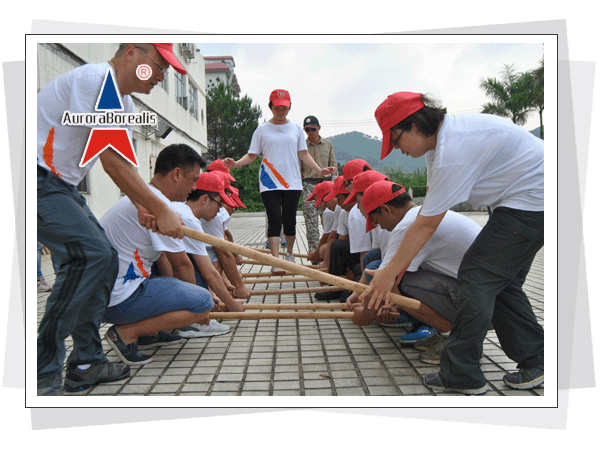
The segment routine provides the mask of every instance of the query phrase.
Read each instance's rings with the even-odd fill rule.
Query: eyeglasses
[[[313,132],[318,130],[317,129],[316,127],[305,127],[304,129],[306,133],[313,131]]]
[[[392,147],[396,147],[398,144],[399,140],[404,132],[406,130],[402,130],[401,132],[394,142],[392,142]]]
[[[155,63],[158,67],[160,71],[161,71],[163,75],[166,75],[169,67],[164,68],[149,54],[147,50],[142,47],[137,46],[134,48],[137,48],[143,50]]]
[[[208,198],[219,205],[219,208],[223,207],[223,203],[220,202],[216,200],[209,196],[208,197]]]

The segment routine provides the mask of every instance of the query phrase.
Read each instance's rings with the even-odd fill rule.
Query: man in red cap
[[[435,390],[468,393],[485,393],[487,381],[479,363],[483,350],[483,344],[489,325],[493,325],[503,350],[517,365],[518,371],[506,374],[502,381],[513,389],[533,389],[544,383],[544,329],[538,322],[523,286],[536,254],[544,244],[544,141],[506,119],[489,114],[449,115],[446,109],[419,93],[399,92],[386,97],[374,113],[383,134],[382,159],[395,147],[411,157],[425,156],[427,164],[428,192],[419,215],[410,227],[392,260],[385,268],[375,271],[372,281],[361,297],[371,307],[377,307],[387,296],[397,277],[406,270],[410,262],[429,241],[451,207],[466,200],[474,205],[488,206],[491,213],[488,222],[463,258],[458,275],[460,307],[441,360],[440,371],[423,377],[425,385]]]
[[[130,93],[148,93],[163,79],[170,64],[181,73],[186,72],[172,53],[172,44],[132,44],[121,44],[111,61],[95,64],[84,64],[56,78],[38,93],[37,156],[38,198],[37,203],[38,241],[48,248],[60,265],[53,291],[47,299],[46,312],[40,324],[38,335],[38,395],[60,395],[62,391],[62,369],[66,354],[64,337],[73,336],[73,350],[68,360],[67,379],[78,378],[77,383],[66,388],[84,389],[94,384],[120,379],[129,375],[129,367],[111,364],[104,355],[98,330],[102,316],[117,275],[117,255],[77,187],[96,161],[100,159],[103,169],[136,206],[140,223],[154,231],[159,230],[162,235],[183,238],[181,218],[150,190],[135,168],[116,151],[109,146],[83,168],[79,166],[91,131],[89,127],[63,124],[62,119],[65,112],[85,114],[96,114],[96,106],[107,72],[111,73],[124,113],[135,113],[135,108]],[[144,81],[135,74],[140,65],[151,67],[152,75]]]
[[[482,229],[472,220],[456,212],[449,211],[431,240],[412,261],[400,283],[393,287],[392,292],[399,293],[418,299],[424,305],[418,310],[405,311],[411,316],[415,318],[410,332],[400,338],[400,343],[407,345],[421,344],[439,331],[446,334],[456,316],[458,293],[458,288],[456,279],[460,263],[464,254]],[[368,267],[361,281],[366,285],[372,279],[368,272],[387,265],[396,251],[408,228],[416,220],[421,208],[414,203],[404,187],[390,181],[382,180],[371,184],[362,195],[362,203],[367,221],[366,230],[372,230],[378,225],[389,233],[381,249],[381,260]],[[361,307],[356,310],[354,321],[360,325],[368,325],[374,320],[380,321],[388,308],[372,309],[365,309]],[[445,339],[437,337],[438,345],[422,356],[421,361],[438,364]],[[353,294],[349,300],[358,302],[358,294]]]
[[[337,205],[337,199],[334,199],[327,202],[323,199],[333,188],[334,183],[331,181],[323,181],[315,186],[311,195],[307,197],[305,201],[314,202],[314,208],[323,212],[323,233],[318,242],[315,249],[307,255],[309,261],[316,262],[323,261],[327,246],[328,239],[331,232],[334,216],[335,218],[335,209]]]
[[[117,279],[112,290],[109,303],[101,321],[113,324],[103,336],[123,362],[129,365],[143,365],[152,361],[151,357],[139,352],[139,347],[153,347],[171,344],[182,338],[163,332],[196,324],[209,325],[208,312],[215,306],[209,290],[197,285],[193,264],[189,257],[183,240],[152,232],[140,224],[137,219],[137,209],[126,195],[104,214],[100,222],[110,242],[118,252]],[[154,175],[148,186],[169,208],[175,208],[174,203],[185,201],[196,186],[201,166],[198,162],[199,154],[186,144],[173,144],[160,151],[156,162]],[[162,257],[167,260],[170,274],[161,265],[160,274],[169,276],[153,276],[152,265]],[[206,203],[223,201],[221,188]]]

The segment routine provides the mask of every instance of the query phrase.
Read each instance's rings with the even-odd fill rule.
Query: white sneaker
[[[49,292],[52,290],[51,286],[47,284],[47,283],[44,279],[40,279],[37,283],[37,288],[38,292]]]
[[[289,262],[295,263],[295,259],[293,255],[294,254],[288,253],[285,256],[285,260]]]
[[[178,334],[184,338],[188,338],[209,337],[221,335],[226,334],[230,332],[230,327],[224,324],[222,324],[211,318],[209,325],[194,324],[178,329]]]

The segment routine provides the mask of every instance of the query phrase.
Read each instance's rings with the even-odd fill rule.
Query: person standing
[[[312,194],[316,185],[330,178],[330,175],[323,176],[299,159],[303,189],[302,193],[303,203],[302,210],[306,228],[306,233],[309,253],[315,251],[319,242],[319,230],[318,221],[323,219],[323,210],[315,207],[315,201],[309,201],[307,200]],[[306,142],[308,152],[317,164],[321,167],[337,167],[337,163],[333,146],[330,140],[322,138],[320,135],[321,126],[317,118],[311,115],[304,118],[303,127],[307,135]]]
[[[532,389],[544,383],[544,330],[537,320],[527,296],[522,287],[536,254],[544,244],[544,142],[506,119],[486,114],[452,116],[431,99],[418,93],[398,92],[387,97],[376,110],[375,116],[383,134],[381,160],[395,148],[415,158],[425,155],[427,164],[428,192],[419,214],[407,230],[394,256],[384,268],[369,272],[374,278],[360,297],[367,309],[376,308],[387,298],[397,278],[403,275],[414,258],[428,242],[451,207],[464,201],[477,205],[489,205],[492,212],[487,223],[464,255],[457,274],[459,296],[457,314],[446,346],[441,357],[440,371],[424,376],[424,384],[434,390],[478,394],[486,392],[487,382],[479,363],[487,331],[492,323],[502,348],[510,359],[516,362],[519,370],[503,376],[504,383],[513,389]]]
[[[48,248],[60,265],[54,286],[47,300],[45,312],[38,329],[37,350],[37,395],[62,395],[62,372],[66,351],[64,341],[70,334],[73,339],[73,349],[68,359],[65,384],[68,390],[70,381],[76,380],[74,390],[82,390],[99,383],[119,380],[129,376],[130,370],[126,365],[110,363],[104,354],[99,329],[119,268],[117,251],[113,248],[100,224],[76,187],[98,159],[114,183],[136,204],[140,225],[174,238],[183,238],[182,220],[146,184],[133,166],[111,147],[106,148],[98,157],[83,167],[79,166],[91,129],[84,126],[63,125],[61,119],[64,113],[96,113],[95,106],[108,70],[112,76],[125,113],[133,113],[135,109],[130,93],[149,94],[155,85],[163,80],[170,64],[181,74],[187,73],[173,53],[171,43],[143,44],[121,44],[111,61],[95,64],[86,64],[56,78],[39,92],[37,98],[37,225],[38,241]],[[142,64],[152,68],[152,75],[144,81],[135,72]]]
[[[287,117],[291,107],[291,99],[288,91],[276,88],[270,95],[269,107],[274,116],[255,130],[248,153],[237,161],[227,157],[223,161],[225,166],[231,169],[252,163],[261,154],[262,158],[259,175],[259,185],[268,220],[268,237],[271,254],[275,257],[279,257],[279,247],[278,243],[282,224],[287,246],[286,261],[295,262],[293,252],[296,230],[296,213],[302,189],[299,158],[323,177],[337,171],[336,167],[321,168],[308,152],[301,125],[290,121]],[[277,267],[271,267],[274,273],[281,272]]]

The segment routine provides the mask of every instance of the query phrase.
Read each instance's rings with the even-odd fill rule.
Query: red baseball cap
[[[422,94],[409,92],[398,92],[388,96],[377,108],[375,112],[375,116],[379,126],[383,133],[382,148],[380,159],[384,159],[393,149],[390,139],[390,132],[393,127],[412,114],[425,106],[422,100]]]
[[[389,177],[381,173],[374,170],[367,170],[369,171],[362,172],[356,175],[353,179],[352,191],[350,195],[343,204],[348,204],[352,202],[355,198],[357,193],[363,193],[369,186],[378,181],[383,181],[381,180],[389,181]]]
[[[224,190],[230,188],[229,181],[223,172],[214,171],[216,172],[204,172],[199,174],[199,177],[196,183],[196,189],[200,189],[206,191],[218,193],[222,198],[223,202],[234,208],[238,205],[229,197]]]
[[[273,106],[285,106],[290,107],[291,103],[291,98],[289,93],[287,90],[279,89],[275,89],[270,95],[269,99]]]
[[[406,189],[402,186],[396,183],[389,181],[382,180],[374,183],[363,192],[362,204],[366,214],[366,233],[377,227],[377,224],[371,219],[369,214],[378,207],[390,201],[394,198],[406,192]],[[395,184],[402,188],[397,191],[393,193],[392,188]]]
[[[240,198],[239,195],[239,190],[233,186],[230,186],[230,190],[232,191],[232,196],[231,198],[237,203],[239,207],[246,208],[247,208],[243,203]]]
[[[343,168],[343,176],[344,180],[349,180],[353,179],[356,175],[365,171],[365,166],[372,171],[372,168],[365,160],[361,159],[353,159],[345,164]]]
[[[153,43],[149,45],[155,46],[158,51],[161,55],[175,70],[181,74],[186,74],[186,71],[173,52],[173,43]]]
[[[221,159],[219,159],[214,161],[207,167],[208,172],[209,171],[220,171],[226,173],[230,181],[236,181],[236,180],[230,173],[229,169],[226,167]]]
[[[323,198],[324,201],[329,201],[331,200],[339,194],[350,194],[350,191],[346,190],[344,183],[344,178],[341,176],[337,176],[333,182],[333,187],[332,191]]]
[[[316,200],[315,209],[319,206],[324,199],[325,196],[333,190],[334,184],[332,181],[323,181],[315,186],[313,192],[305,201],[309,201]]]

